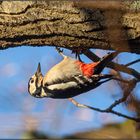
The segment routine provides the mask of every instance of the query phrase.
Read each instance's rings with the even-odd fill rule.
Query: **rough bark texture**
[[[47,45],[52,46],[58,46],[67,48],[71,49],[76,47],[85,48],[95,48],[109,50],[118,50],[124,52],[131,52],[139,54],[140,52],[140,11],[139,13],[140,6],[140,2],[136,0],[131,2],[127,1],[121,8],[124,10],[120,10],[110,11],[111,14],[108,19],[107,15],[108,9],[102,9],[100,6],[98,10],[93,3],[91,8],[91,5],[84,8],[85,7],[81,5],[72,1],[9,1],[1,1],[0,4],[0,49],[2,49],[24,45],[33,46],[43,46]],[[110,40],[112,35],[117,35],[114,40]],[[125,39],[128,45],[121,44]],[[121,28],[120,32],[114,32]],[[105,30],[110,29],[109,32]],[[92,9],[87,8],[89,7]]]

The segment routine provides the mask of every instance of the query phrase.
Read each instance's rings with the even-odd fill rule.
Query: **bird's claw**
[[[56,47],[56,49],[58,52],[59,53],[63,53],[63,49],[61,49],[58,47]]]

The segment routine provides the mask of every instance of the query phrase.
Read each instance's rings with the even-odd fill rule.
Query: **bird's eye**
[[[31,79],[31,83],[35,82],[33,81],[35,80]]]

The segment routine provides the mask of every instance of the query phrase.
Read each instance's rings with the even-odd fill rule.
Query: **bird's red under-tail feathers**
[[[120,52],[113,52],[109,54],[108,54],[101,59],[100,61],[87,64],[80,61],[76,61],[76,62],[79,66],[84,75],[88,77],[92,76],[94,74],[98,74],[102,72],[102,71],[108,63],[114,59],[119,53]]]
[[[76,61],[76,62],[80,67],[81,70],[83,74],[84,75],[88,77],[91,77],[94,73],[94,69],[98,64],[100,62],[96,62],[87,64],[80,61]]]

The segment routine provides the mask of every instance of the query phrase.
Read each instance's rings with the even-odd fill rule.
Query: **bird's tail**
[[[102,72],[102,71],[106,66],[109,62],[110,62],[117,56],[119,52],[114,52],[110,53],[102,58],[96,66],[95,69],[94,74],[98,74]]]

